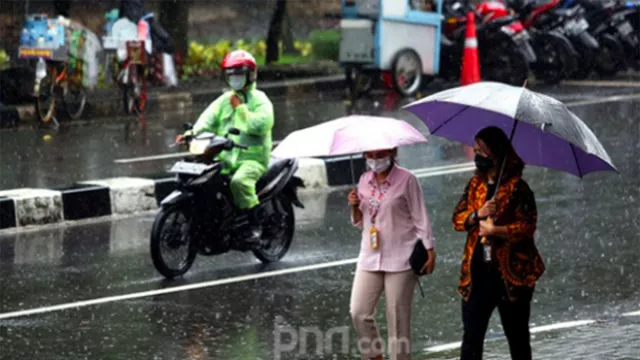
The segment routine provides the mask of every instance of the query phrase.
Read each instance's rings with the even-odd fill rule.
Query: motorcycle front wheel
[[[263,235],[269,238],[268,244],[253,250],[254,255],[263,263],[277,262],[285,256],[288,251],[293,239],[295,227],[295,216],[293,206],[288,200],[280,198],[275,198],[273,202],[276,214],[270,216],[270,219],[263,221]]]
[[[151,233],[150,246],[151,257],[154,265],[158,272],[168,279],[183,275],[191,268],[197,254],[197,245],[192,239],[190,228],[191,228],[191,218],[186,210],[186,206],[178,204],[160,210],[154,221]],[[174,252],[182,251],[182,256],[177,258],[180,260],[174,265],[168,257]]]

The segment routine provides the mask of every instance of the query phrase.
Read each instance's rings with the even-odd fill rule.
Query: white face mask
[[[391,160],[390,156],[385,158],[379,159],[367,159],[366,162],[368,167],[376,173],[380,173],[386,171],[391,165]]]
[[[229,78],[229,84],[233,90],[238,91],[242,89],[245,85],[246,79],[244,75],[230,75]]]

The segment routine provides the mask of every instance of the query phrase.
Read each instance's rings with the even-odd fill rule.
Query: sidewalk
[[[640,319],[629,318],[605,322],[598,322],[580,327],[562,330],[557,330],[532,334],[533,359],[540,360],[624,360],[640,359]],[[485,346],[483,360],[511,360],[508,345],[503,335],[497,339],[485,341]],[[421,360],[450,360],[459,359],[459,349],[449,351],[430,354],[417,358]]]
[[[318,63],[314,64],[275,65],[261,67],[258,72],[258,80],[259,88],[271,96],[280,96],[292,93],[323,91],[344,87],[344,74],[336,64]],[[148,87],[147,113],[188,107],[195,103],[208,102],[220,95],[225,87],[224,82],[218,78],[212,78],[195,79],[180,83],[177,88],[153,87]],[[121,94],[114,88],[95,90],[89,94],[87,103],[82,119],[88,119],[99,117],[123,115]],[[13,127],[25,124],[36,124],[38,120],[33,103],[23,103],[15,105],[8,104],[0,106],[0,128]],[[59,122],[69,121],[59,101],[56,116]]]

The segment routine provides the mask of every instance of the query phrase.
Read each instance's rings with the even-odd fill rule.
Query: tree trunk
[[[2,14],[1,20],[5,22],[1,26],[5,27],[5,31],[4,36],[0,37],[0,49],[4,49],[11,58],[13,63],[17,63],[16,59],[18,51],[18,47],[22,30],[24,24],[26,3],[21,1],[4,1],[0,0],[0,14]]]
[[[282,36],[283,48],[283,53],[288,54],[296,54],[297,50],[295,47],[290,14],[287,10],[285,13],[285,18],[283,24]]]
[[[188,48],[189,10],[192,0],[164,0],[159,3],[159,22],[169,34],[174,45],[174,52],[184,57],[187,53]]]
[[[277,0],[275,10],[272,17],[269,28],[267,38],[266,64],[278,62],[280,53],[279,48],[279,44],[282,34],[282,26],[285,18],[287,0]]]
[[[68,18],[70,17],[70,12],[71,4],[70,0],[56,0],[52,2],[55,9],[55,16],[61,15],[62,16]]]

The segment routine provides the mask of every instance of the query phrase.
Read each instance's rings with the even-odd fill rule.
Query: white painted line
[[[636,311],[634,312],[630,312],[623,314],[623,316],[628,317],[640,316],[640,311]]]
[[[131,158],[123,159],[118,159],[114,160],[114,163],[130,163],[148,161],[162,160],[165,159],[178,158],[190,155],[190,152],[181,152],[179,153],[163,154],[157,155],[153,155],[142,157]],[[273,141],[273,147],[277,146],[281,141]]]
[[[554,330],[571,328],[583,326],[591,324],[597,322],[594,320],[582,320],[578,321],[575,321],[559,323],[535,327],[530,328],[530,333],[537,333],[550,331]],[[433,346],[423,349],[424,352],[429,352],[434,353],[458,349],[462,343],[460,342],[453,342],[440,345]]]
[[[415,176],[418,178],[423,178],[439,176],[458,173],[471,171],[475,169],[475,166],[466,166],[468,167],[456,168],[447,170],[437,171],[420,171],[414,172]]]
[[[620,81],[598,80],[594,81],[588,80],[569,80],[567,81],[562,81],[562,85],[588,86],[607,87],[640,87],[640,81]]]
[[[277,276],[307,271],[353,264],[357,263],[357,258],[349,259],[318,264],[297,267],[260,273],[215,280],[193,284],[186,285],[134,293],[105,297],[62,304],[9,312],[0,314],[0,320],[53,312],[107,303],[141,298],[180,292],[217,286],[252,280]]]
[[[459,163],[440,166],[430,167],[421,168],[415,169],[410,170],[415,173],[417,172],[434,171],[445,170],[464,167],[475,166],[474,162],[465,162],[463,163]]]
[[[577,327],[588,325],[597,322],[594,320],[581,320],[575,321],[565,322],[535,327],[531,328],[530,331],[532,333],[537,333],[555,330],[562,329]]]
[[[450,350],[454,350],[460,347],[462,343],[460,342],[453,342],[455,343],[451,343],[434,346],[423,349],[424,352],[441,352]]]
[[[629,95],[618,95],[610,96],[598,99],[594,99],[570,102],[564,103],[569,107],[583,106],[611,102],[615,102],[627,100],[640,98],[640,94],[633,94]],[[154,155],[149,156],[125,159],[119,159],[113,161],[116,163],[120,163],[120,164],[137,162],[161,160],[182,157],[188,155],[188,152],[182,152],[182,153]],[[281,142],[281,140],[272,142],[274,147]]]
[[[629,95],[619,95],[606,97],[599,99],[595,99],[576,101],[564,103],[569,107],[572,107],[590,105],[612,102],[616,102],[635,99],[640,99],[640,94],[633,94]]]
[[[121,163],[119,164],[129,163],[160,160],[167,159],[183,157],[187,156],[191,153],[187,152],[182,152],[178,153],[174,153],[168,154],[156,155],[141,157],[125,159],[120,159],[114,160],[114,163]]]

